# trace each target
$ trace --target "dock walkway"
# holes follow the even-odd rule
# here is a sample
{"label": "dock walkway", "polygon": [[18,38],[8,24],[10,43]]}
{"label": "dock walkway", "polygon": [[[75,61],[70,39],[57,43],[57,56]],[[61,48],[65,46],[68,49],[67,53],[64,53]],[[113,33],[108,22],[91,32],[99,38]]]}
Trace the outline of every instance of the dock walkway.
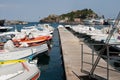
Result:
{"label": "dock walkway", "polygon": [[[58,29],[60,37],[62,51],[64,64],[66,79],[67,80],[85,80],[81,78],[84,77],[88,75],[89,74],[86,74],[82,72],[81,71],[81,44],[84,44],[84,53],[88,53],[86,54],[84,54],[84,59],[86,59],[86,61],[91,62],[92,60],[91,55],[87,55],[91,52],[93,51],[85,44],[84,43],[82,40],[80,40],[76,37],[70,32],[66,29],[63,27],[62,27],[58,28]],[[104,79],[108,79],[105,77],[107,76],[106,72],[108,71],[105,69],[104,69],[97,67],[96,71],[95,69],[95,73],[98,77],[99,76]],[[109,75],[110,75],[109,80],[119,80],[120,78],[120,73],[118,72],[111,72]],[[84,70],[88,71],[89,72],[91,68],[91,65],[89,64],[84,64],[83,66]],[[106,63],[102,58],[99,63],[101,65],[105,67],[108,65]],[[84,79],[87,80],[91,80],[89,79]],[[109,68],[113,69],[112,67]]]}

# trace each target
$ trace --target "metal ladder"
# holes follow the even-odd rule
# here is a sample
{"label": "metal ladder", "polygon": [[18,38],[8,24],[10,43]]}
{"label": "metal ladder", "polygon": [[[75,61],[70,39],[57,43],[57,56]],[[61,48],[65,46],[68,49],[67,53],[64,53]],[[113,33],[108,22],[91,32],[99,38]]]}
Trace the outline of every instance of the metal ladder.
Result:
{"label": "metal ladder", "polygon": [[105,44],[101,50],[99,51],[98,56],[95,61],[92,68],[91,69],[89,74],[90,78],[93,74],[95,70],[97,65],[99,62],[104,51],[107,47],[108,44],[109,46],[109,42],[114,33],[118,28],[118,26],[120,19],[120,11],[115,21],[113,28],[108,35],[107,40],[106,38]]}

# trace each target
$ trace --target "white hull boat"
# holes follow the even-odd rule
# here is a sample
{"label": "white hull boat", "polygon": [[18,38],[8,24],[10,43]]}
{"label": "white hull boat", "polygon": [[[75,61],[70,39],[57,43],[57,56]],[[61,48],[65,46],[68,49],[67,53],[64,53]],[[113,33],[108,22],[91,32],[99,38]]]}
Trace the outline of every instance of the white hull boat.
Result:
{"label": "white hull boat", "polygon": [[24,62],[19,62],[21,63],[17,62],[19,63],[5,64],[7,63],[3,64],[0,64],[0,80],[37,80],[39,78],[40,74],[40,72],[37,66],[36,67],[36,63],[29,63],[26,61]]}
{"label": "white hull boat", "polygon": [[34,46],[25,48],[14,48],[14,49],[10,51],[6,51],[2,50],[0,52],[0,60],[11,60],[18,59],[25,58],[29,56],[34,55],[34,56],[38,54],[42,53],[48,50],[48,47],[46,43],[38,46]]}
{"label": "white hull boat", "polygon": [[46,31],[47,33],[48,31],[51,35],[53,33],[54,29],[51,25],[50,27],[50,24],[45,24],[41,25],[43,24],[38,24],[38,28],[39,27]]}

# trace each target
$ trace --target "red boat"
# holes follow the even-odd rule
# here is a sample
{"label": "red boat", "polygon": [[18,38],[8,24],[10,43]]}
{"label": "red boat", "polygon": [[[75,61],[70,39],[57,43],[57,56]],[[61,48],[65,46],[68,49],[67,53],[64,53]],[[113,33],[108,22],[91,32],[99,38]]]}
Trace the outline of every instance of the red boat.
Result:
{"label": "red boat", "polygon": [[14,39],[13,40],[13,41],[17,48],[18,47],[22,44],[20,43],[25,43],[29,45],[27,46],[36,46],[51,39],[53,38],[50,36],[38,36],[40,37],[30,38],[26,37],[23,39],[18,40]]}

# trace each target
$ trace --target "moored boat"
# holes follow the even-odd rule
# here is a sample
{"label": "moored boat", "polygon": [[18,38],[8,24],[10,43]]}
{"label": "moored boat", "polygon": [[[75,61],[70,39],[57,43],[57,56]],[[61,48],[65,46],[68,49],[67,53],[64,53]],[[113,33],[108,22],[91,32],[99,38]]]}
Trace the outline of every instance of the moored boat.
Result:
{"label": "moored boat", "polygon": [[37,80],[38,79],[40,75],[40,71],[39,71],[38,67],[37,67],[35,62],[29,63],[28,61],[24,60],[13,60],[11,61],[5,61],[3,62],[2,60],[2,65],[0,62],[0,72],[1,70],[0,75],[0,80]]}
{"label": "moored boat", "polygon": [[54,29],[51,25],[50,27],[50,24],[38,24],[38,28],[39,27],[48,32],[51,34],[53,33]]}
{"label": "moored boat", "polygon": [[40,42],[38,43],[43,42],[44,42],[53,38],[50,36],[40,36],[38,37],[32,38],[26,37],[22,39],[18,39],[18,40],[17,39],[13,39],[13,41],[18,41],[18,42],[23,43],[35,43]]}
{"label": "moored boat", "polygon": [[[37,35],[36,37],[36,34],[32,35],[32,33],[28,35],[27,35],[23,32],[13,32],[13,36],[11,36],[9,37],[11,38],[5,37],[4,38],[2,37],[8,35],[6,34],[2,34],[0,37],[0,39],[2,39],[0,43],[0,60],[11,60],[15,59],[28,58],[30,56],[34,56],[41,53],[48,51],[48,48],[49,46],[47,42],[48,41],[53,38],[52,37],[52,36],[47,35],[41,36],[43,35]],[[9,34],[11,35],[11,33]],[[6,40],[3,40],[4,39]]]}
{"label": "moored boat", "polygon": [[28,47],[21,47],[17,48],[11,45],[6,45],[8,46],[4,49],[1,49],[0,52],[0,60],[11,60],[25,58],[29,58],[30,56],[34,56],[38,54],[40,54],[44,52],[48,51],[48,45],[45,43],[40,45]]}

